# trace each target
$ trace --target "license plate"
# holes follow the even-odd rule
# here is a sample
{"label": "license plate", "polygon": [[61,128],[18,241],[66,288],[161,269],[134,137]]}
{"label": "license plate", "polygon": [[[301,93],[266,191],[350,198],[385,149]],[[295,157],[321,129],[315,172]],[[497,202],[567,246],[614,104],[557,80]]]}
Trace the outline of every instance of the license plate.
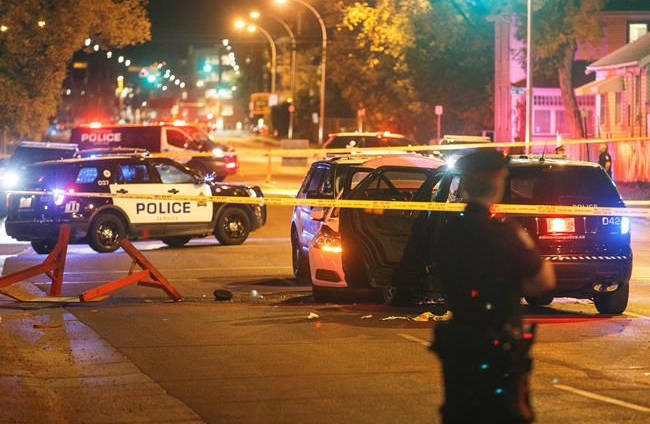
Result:
{"label": "license plate", "polygon": [[547,218],[546,220],[548,233],[576,233],[575,218]]}
{"label": "license plate", "polygon": [[32,197],[21,197],[19,203],[19,208],[31,208],[32,202]]}

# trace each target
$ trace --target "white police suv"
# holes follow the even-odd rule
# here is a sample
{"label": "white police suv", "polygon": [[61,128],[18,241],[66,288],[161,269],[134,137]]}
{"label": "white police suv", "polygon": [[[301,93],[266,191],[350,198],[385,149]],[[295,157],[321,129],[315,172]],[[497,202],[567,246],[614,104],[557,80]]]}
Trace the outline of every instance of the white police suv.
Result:
{"label": "white police suv", "polygon": [[69,224],[72,230],[71,243],[87,243],[97,252],[111,252],[117,250],[121,239],[158,239],[172,247],[181,247],[193,238],[214,235],[221,244],[234,245],[243,243],[251,232],[263,226],[266,220],[266,206],[235,204],[221,204],[201,201],[140,199],[100,197],[75,197],[75,193],[106,193],[179,196],[213,195],[247,197],[263,197],[260,187],[208,182],[188,168],[170,159],[129,155],[82,159],[71,159],[39,163],[26,168],[25,178],[16,190],[42,192],[44,194],[9,194],[6,233],[17,240],[30,241],[36,253],[48,253],[53,249],[60,224]]}

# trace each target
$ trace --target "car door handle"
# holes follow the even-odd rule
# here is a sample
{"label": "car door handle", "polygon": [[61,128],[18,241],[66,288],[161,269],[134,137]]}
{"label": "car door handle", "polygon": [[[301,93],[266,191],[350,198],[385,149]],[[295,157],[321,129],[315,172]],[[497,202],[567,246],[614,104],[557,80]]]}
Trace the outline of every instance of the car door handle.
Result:
{"label": "car door handle", "polygon": [[179,191],[175,189],[171,189],[167,191],[169,192],[167,193],[175,194],[179,193]]}
{"label": "car door handle", "polygon": [[120,194],[124,194],[128,193],[128,191],[124,189],[119,189],[121,190],[117,190],[116,193]]}

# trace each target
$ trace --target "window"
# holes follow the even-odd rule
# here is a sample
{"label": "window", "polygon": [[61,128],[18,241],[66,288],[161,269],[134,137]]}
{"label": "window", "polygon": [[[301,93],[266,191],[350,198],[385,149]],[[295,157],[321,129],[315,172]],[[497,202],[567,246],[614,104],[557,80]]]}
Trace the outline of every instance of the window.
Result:
{"label": "window", "polygon": [[569,126],[566,117],[566,112],[563,110],[555,110],[555,120],[556,118],[555,127],[556,133],[562,134],[566,134],[570,132]]}
{"label": "window", "polygon": [[551,134],[551,110],[536,110],[534,116],[534,132],[537,134]]}
{"label": "window", "polygon": [[601,94],[600,97],[600,122],[601,126],[604,126],[607,122],[607,106],[608,98],[607,94]]}
{"label": "window", "polygon": [[164,184],[175,184],[194,183],[194,176],[188,173],[169,163],[156,163],[154,166],[160,176],[161,182]]}
{"label": "window", "polygon": [[631,43],[635,41],[644,35],[648,32],[648,28],[649,26],[647,22],[628,23],[628,42]]}
{"label": "window", "polygon": [[97,168],[93,167],[84,167],[79,170],[75,183],[78,184],[91,184],[95,182],[99,173]]}
{"label": "window", "polygon": [[317,167],[314,171],[308,184],[306,192],[309,193],[320,192],[321,187],[323,179],[326,173],[327,169],[323,167]]}
{"label": "window", "polygon": [[622,93],[620,92],[616,92],[615,95],[615,122],[616,124],[620,124],[622,120]]}
{"label": "window", "polygon": [[414,171],[387,171],[374,177],[370,184],[364,189],[362,194],[364,199],[369,200],[380,200],[413,201],[423,184],[427,181],[428,177],[427,173]]}
{"label": "window", "polygon": [[447,201],[449,203],[462,203],[464,199],[462,193],[461,176],[454,176],[450,184],[449,193]]}
{"label": "window", "polygon": [[185,149],[191,145],[189,144],[190,140],[183,132],[177,130],[171,129],[166,130],[167,139],[167,143],[175,147]]}
{"label": "window", "polygon": [[125,164],[119,165],[119,174],[117,179],[118,183],[123,184],[138,184],[147,183],[151,182],[151,177],[148,170],[146,164],[142,163],[135,164]]}

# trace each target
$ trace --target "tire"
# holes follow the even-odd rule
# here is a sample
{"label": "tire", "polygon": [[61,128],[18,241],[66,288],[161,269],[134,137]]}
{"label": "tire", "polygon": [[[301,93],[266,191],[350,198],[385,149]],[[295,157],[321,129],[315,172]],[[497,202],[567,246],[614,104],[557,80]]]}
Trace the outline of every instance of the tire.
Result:
{"label": "tire", "polygon": [[226,206],[221,212],[217,220],[215,231],[215,236],[221,245],[241,245],[249,236],[251,228],[250,219],[246,211],[238,207],[230,206]]}
{"label": "tire", "polygon": [[542,306],[546,306],[551,304],[553,300],[553,296],[544,296],[536,297],[526,296],[524,297],[527,303],[531,306],[537,307]]}
{"label": "tire", "polygon": [[88,242],[90,247],[97,252],[102,253],[110,253],[116,251],[120,246],[120,241],[127,237],[126,225],[122,219],[115,214],[105,212],[97,216],[93,221],[90,227],[88,235]]}
{"label": "tire", "polygon": [[610,293],[600,294],[594,298],[595,306],[599,313],[604,314],[620,314],[624,312],[627,306],[629,297],[629,284],[625,283],[614,292]]}
{"label": "tire", "polygon": [[294,227],[292,228],[291,235],[292,259],[292,268],[295,279],[299,282],[311,282],[309,259],[306,255],[300,245],[297,233]]}
{"label": "tire", "polygon": [[391,306],[407,306],[411,304],[413,300],[413,295],[410,290],[393,286],[382,287],[382,296],[385,304]]}
{"label": "tire", "polygon": [[174,248],[179,248],[184,246],[185,245],[190,241],[192,237],[190,236],[173,236],[175,237],[170,237],[162,238],[161,241],[168,246]]}
{"label": "tire", "polygon": [[39,254],[48,254],[52,252],[56,244],[56,242],[50,241],[33,241],[32,240],[31,245],[34,251]]}

